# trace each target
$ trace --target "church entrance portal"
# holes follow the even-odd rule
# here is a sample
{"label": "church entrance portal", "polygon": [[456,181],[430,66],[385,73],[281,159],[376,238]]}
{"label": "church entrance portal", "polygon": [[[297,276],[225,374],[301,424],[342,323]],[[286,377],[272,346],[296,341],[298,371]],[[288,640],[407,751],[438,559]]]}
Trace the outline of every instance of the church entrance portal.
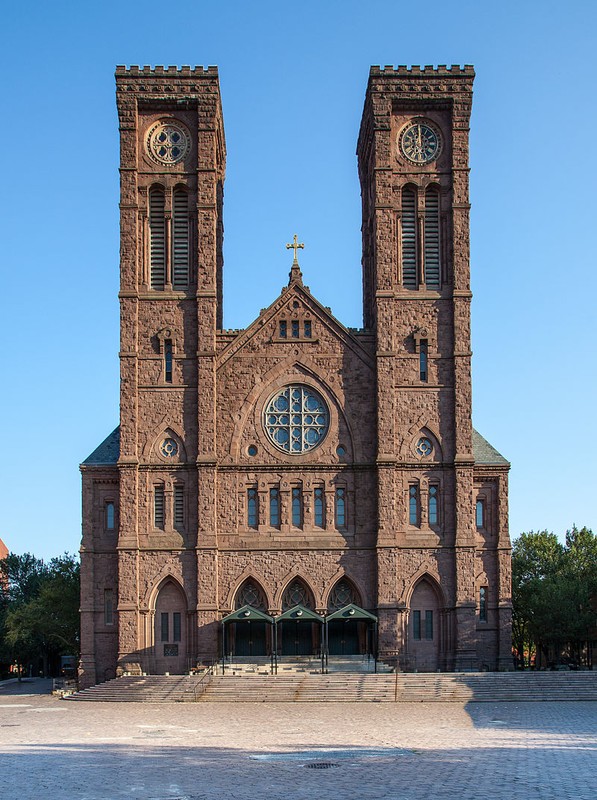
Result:
{"label": "church entrance portal", "polygon": [[187,666],[186,641],[186,617],[187,605],[183,592],[179,585],[173,580],[167,580],[160,589],[156,600],[154,624],[154,651],[155,673],[162,674],[168,672],[172,674],[183,674]]}

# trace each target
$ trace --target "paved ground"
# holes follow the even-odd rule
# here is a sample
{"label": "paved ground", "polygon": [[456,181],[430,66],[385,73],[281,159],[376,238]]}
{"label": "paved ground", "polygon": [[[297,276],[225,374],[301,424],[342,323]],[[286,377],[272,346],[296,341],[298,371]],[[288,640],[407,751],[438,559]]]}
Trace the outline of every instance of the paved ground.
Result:
{"label": "paved ground", "polygon": [[0,799],[5,800],[122,800],[337,800],[448,800],[491,800],[496,797],[511,800],[597,800],[597,703],[459,704],[178,704],[156,705],[65,702],[33,692],[44,687],[43,683],[0,686]]}

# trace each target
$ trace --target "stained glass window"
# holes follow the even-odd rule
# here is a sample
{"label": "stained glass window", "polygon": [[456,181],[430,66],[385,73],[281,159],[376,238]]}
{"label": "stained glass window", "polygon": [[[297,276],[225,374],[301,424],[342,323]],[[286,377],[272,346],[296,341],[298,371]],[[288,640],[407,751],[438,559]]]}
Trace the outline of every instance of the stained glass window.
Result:
{"label": "stained glass window", "polygon": [[302,524],[302,492],[300,488],[292,488],[292,525],[299,528]]}
{"label": "stained glass window", "polygon": [[337,610],[352,604],[356,605],[360,605],[360,599],[351,584],[346,580],[340,580],[333,587],[328,600],[328,606],[330,610]]}
{"label": "stained glass window", "polygon": [[343,488],[337,488],[335,495],[335,506],[336,526],[343,529],[346,525],[346,490]]}
{"label": "stained glass window", "polygon": [[265,597],[261,589],[253,580],[249,579],[243,583],[238,592],[236,597],[236,601],[235,605],[237,609],[241,608],[246,605],[265,611],[266,607]]}
{"label": "stained glass window", "polygon": [[429,486],[428,509],[428,520],[430,525],[438,525],[438,487],[434,485]]}
{"label": "stained glass window", "polygon": [[275,487],[270,490],[270,525],[273,527],[278,527],[280,524],[280,506],[279,491]]}
{"label": "stained glass window", "polygon": [[321,488],[316,488],[314,494],[314,524],[318,527],[324,528],[325,513],[324,500],[324,490]]}
{"label": "stained glass window", "polygon": [[321,443],[327,433],[329,422],[329,413],[323,398],[314,390],[308,386],[294,385],[285,388],[270,399],[265,407],[264,420],[265,429],[269,438],[278,449],[291,454],[301,454],[311,450]]}
{"label": "stained glass window", "polygon": [[258,525],[258,493],[256,488],[249,488],[247,494],[247,523],[249,528],[256,528]]}
{"label": "stained glass window", "polygon": [[305,585],[300,581],[296,580],[285,590],[282,602],[282,610],[285,611],[297,605],[301,605],[307,608],[312,608],[313,604],[311,594]]}
{"label": "stained glass window", "polygon": [[419,499],[418,486],[412,484],[409,488],[409,523],[412,525],[418,525],[419,519]]}

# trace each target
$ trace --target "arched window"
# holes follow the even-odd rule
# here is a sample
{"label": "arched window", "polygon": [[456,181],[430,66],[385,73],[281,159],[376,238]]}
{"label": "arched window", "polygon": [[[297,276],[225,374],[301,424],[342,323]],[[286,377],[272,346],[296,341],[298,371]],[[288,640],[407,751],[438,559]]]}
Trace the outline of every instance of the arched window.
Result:
{"label": "arched window", "polygon": [[401,217],[402,249],[402,283],[407,288],[417,289],[417,211],[416,194],[413,188],[405,187],[402,191],[402,213]]}
{"label": "arched window", "polygon": [[361,606],[361,599],[358,593],[352,585],[347,579],[343,578],[338,581],[331,590],[328,601],[328,610],[337,610],[352,604]]}
{"label": "arched window", "polygon": [[315,526],[322,528],[324,527],[325,517],[325,497],[323,488],[319,487],[314,490],[314,522]]}
{"label": "arched window", "polygon": [[312,594],[306,585],[300,579],[295,579],[285,590],[282,601],[282,610],[285,611],[297,605],[301,605],[307,608],[314,608],[314,602]]}
{"label": "arched window", "polygon": [[438,485],[429,485],[428,506],[428,520],[430,525],[434,526],[438,524],[439,520],[438,497]]}
{"label": "arched window", "polygon": [[413,484],[409,486],[409,525],[419,525],[419,489],[418,484]]}
{"label": "arched window", "polygon": [[166,234],[165,211],[165,199],[163,190],[158,187],[152,187],[149,194],[149,218],[150,240],[150,284],[152,289],[164,290],[166,276]]}
{"label": "arched window", "polygon": [[336,528],[346,528],[346,488],[336,488],[335,497],[335,506]]}
{"label": "arched window", "polygon": [[259,584],[251,578],[248,578],[240,587],[236,594],[235,603],[235,608],[238,609],[246,605],[264,611],[268,610],[264,592]]}
{"label": "arched window", "polygon": [[247,525],[251,528],[258,528],[258,492],[256,488],[249,488],[247,492]]}
{"label": "arched window", "polygon": [[173,253],[172,283],[175,290],[183,290],[187,288],[189,283],[189,222],[188,195],[184,189],[180,188],[174,191],[173,200],[173,219],[172,223]]}
{"label": "arched window", "polygon": [[425,283],[428,288],[440,289],[440,242],[439,193],[436,188],[431,187],[426,190],[425,197],[424,236],[424,263]]}
{"label": "arched window", "polygon": [[269,498],[270,526],[275,527],[279,527],[280,523],[280,505],[279,490],[276,488],[271,488]]}
{"label": "arched window", "polygon": [[299,487],[292,488],[292,525],[295,527],[302,527],[302,491]]}

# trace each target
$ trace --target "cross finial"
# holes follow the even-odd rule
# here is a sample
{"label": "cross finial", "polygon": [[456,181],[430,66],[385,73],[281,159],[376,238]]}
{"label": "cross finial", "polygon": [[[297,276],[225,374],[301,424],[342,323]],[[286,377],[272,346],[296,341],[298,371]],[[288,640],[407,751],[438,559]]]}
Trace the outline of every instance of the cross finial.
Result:
{"label": "cross finial", "polygon": [[304,249],[304,243],[298,243],[298,238],[297,234],[294,234],[293,242],[292,244],[288,243],[286,245],[286,249],[293,249],[294,253],[293,263],[292,266],[295,267],[299,267],[297,256],[297,249]]}

